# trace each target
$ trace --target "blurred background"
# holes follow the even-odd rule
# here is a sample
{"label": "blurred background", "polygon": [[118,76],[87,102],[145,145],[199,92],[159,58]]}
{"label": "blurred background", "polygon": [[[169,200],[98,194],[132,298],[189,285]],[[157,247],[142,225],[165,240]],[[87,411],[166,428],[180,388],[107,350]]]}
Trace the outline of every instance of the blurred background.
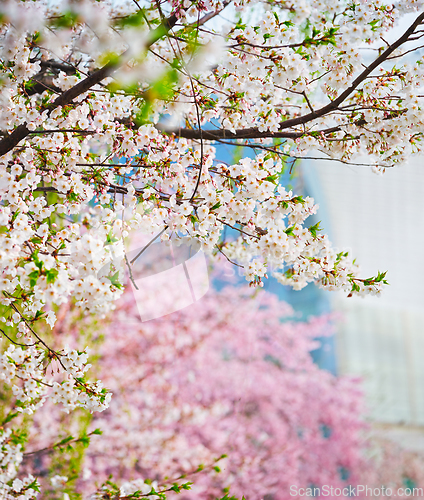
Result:
{"label": "blurred background", "polygon": [[[423,257],[424,231],[424,213],[422,207],[424,200],[424,175],[419,158],[414,158],[405,166],[389,169],[382,175],[376,175],[367,167],[353,167],[330,161],[303,160],[297,180],[305,193],[313,196],[320,207],[318,215],[335,248],[350,250],[360,265],[363,277],[373,276],[378,271],[388,271],[387,278],[390,284],[380,297],[348,298],[343,294],[318,291],[320,307],[342,312],[342,318],[338,323],[334,342],[327,343],[316,356],[317,362],[324,368],[335,370],[336,374],[360,376],[363,380],[369,417],[377,431],[382,433],[411,450],[424,450],[424,365],[423,361],[424,343],[424,261]],[[309,285],[303,295],[305,301],[299,305],[303,312],[311,311]]]}

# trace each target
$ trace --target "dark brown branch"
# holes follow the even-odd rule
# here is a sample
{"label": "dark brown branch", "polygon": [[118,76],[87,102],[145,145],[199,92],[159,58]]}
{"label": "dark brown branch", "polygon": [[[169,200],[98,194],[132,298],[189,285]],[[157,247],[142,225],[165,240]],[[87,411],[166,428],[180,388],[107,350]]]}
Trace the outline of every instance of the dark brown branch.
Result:
{"label": "dark brown branch", "polygon": [[115,68],[116,70],[118,63],[114,62],[110,62],[102,68],[96,71],[86,78],[65,92],[60,96],[51,104],[47,107],[51,111],[55,109],[60,106],[64,106],[72,102],[75,98],[88,91],[90,88],[99,83],[110,75]]}
{"label": "dark brown branch", "polygon": [[[62,94],[53,102],[46,107],[50,112],[57,108],[71,103],[75,98],[88,91],[92,87],[106,78],[119,66],[119,62],[110,62],[81,81],[73,87]],[[29,135],[30,131],[27,127],[26,123],[20,125],[10,134],[3,138],[0,142],[0,157],[6,154],[10,151]],[[170,29],[177,23],[177,19],[176,15],[172,15],[164,20],[162,24],[150,32],[146,46],[148,47],[167,34]]]}
{"label": "dark brown branch", "polygon": [[40,94],[47,90],[48,90],[57,94],[61,94],[62,90],[58,87],[53,84],[54,75],[45,75],[44,73],[40,73],[36,75],[32,78],[33,85],[26,91],[27,95]]}
{"label": "dark brown branch", "polygon": [[[52,103],[48,107],[49,112],[50,112],[59,107],[70,103],[78,96],[86,92],[92,87],[104,79],[117,67],[117,63],[108,63],[102,68],[92,74],[67,91],[62,94]],[[0,141],[0,156],[4,155],[13,149],[19,142],[27,137],[31,132],[27,127],[27,123],[20,125],[10,134]]]}
{"label": "dark brown branch", "polygon": [[[236,130],[236,133],[223,129],[212,131],[203,130],[203,138],[211,140],[220,138],[233,139],[274,137],[287,138],[295,138],[304,135],[296,132],[285,131],[288,129],[299,125],[303,125],[323,116],[337,109],[368,76],[381,64],[388,59],[393,52],[408,40],[415,30],[424,20],[424,11],[416,19],[400,38],[390,46],[368,66],[358,76],[345,91],[341,93],[338,97],[325,106],[317,110],[301,116],[287,120],[281,123],[279,131],[274,133],[270,132],[259,132],[257,127]],[[173,131],[175,134],[190,139],[200,139],[199,131],[190,129],[180,129]]]}
{"label": "dark brown branch", "polygon": [[39,186],[32,191],[37,192],[54,192],[58,193],[58,190],[55,188],[51,186]]}
{"label": "dark brown branch", "polygon": [[[259,132],[257,128],[238,129],[235,133],[225,129],[208,130],[202,129],[202,135],[204,140],[210,140],[212,141],[220,139],[250,139],[270,137],[283,138],[290,138],[295,139],[300,137],[305,134],[298,132],[285,131],[283,132]],[[168,133],[173,133],[178,136],[189,139],[199,140],[201,139],[199,130],[195,129],[182,128],[177,130],[169,130],[157,123],[156,128],[161,131]]]}
{"label": "dark brown branch", "polygon": [[199,27],[203,25],[207,22],[212,19],[218,15],[230,4],[232,0],[226,0],[223,2],[223,6],[221,9],[207,13],[201,18],[197,21],[193,22],[190,26]]}
{"label": "dark brown branch", "polygon": [[77,70],[73,65],[52,60],[45,61],[41,60],[39,65],[43,68],[47,68],[54,69],[60,71],[62,71],[68,74],[74,74],[78,71]]}
{"label": "dark brown branch", "polygon": [[10,342],[16,345],[24,347],[29,347],[37,345],[40,342],[38,341],[30,344],[26,344],[20,343],[14,340],[10,337],[1,329],[0,328],[1,335],[2,335],[7,338]]}
{"label": "dark brown branch", "polygon": [[74,133],[82,135],[91,135],[99,133],[95,130],[73,129],[47,129],[45,130],[40,130],[30,131],[29,135],[35,134],[38,135],[48,134],[59,133]]}
{"label": "dark brown branch", "polygon": [[[210,140],[215,140],[219,141],[223,139],[231,140],[232,139],[245,139],[268,138],[277,138],[296,139],[306,135],[312,132],[321,136],[341,131],[343,126],[328,127],[327,129],[311,130],[295,132],[290,131],[274,132],[267,131],[265,132],[254,132],[258,129],[241,129],[234,133],[225,129],[209,130],[202,129],[203,139]],[[180,129],[178,133],[174,131],[175,134],[188,139],[199,140],[198,130],[192,129]],[[383,118],[384,121],[396,118],[407,111],[406,109],[396,110],[378,108],[379,111],[388,113],[388,116]],[[363,127],[368,124],[364,119],[360,119],[350,124],[365,128]],[[159,131],[171,133],[159,124],[155,126]],[[364,109],[378,109],[367,106],[358,108],[359,110]],[[338,109],[345,110],[354,104]]]}

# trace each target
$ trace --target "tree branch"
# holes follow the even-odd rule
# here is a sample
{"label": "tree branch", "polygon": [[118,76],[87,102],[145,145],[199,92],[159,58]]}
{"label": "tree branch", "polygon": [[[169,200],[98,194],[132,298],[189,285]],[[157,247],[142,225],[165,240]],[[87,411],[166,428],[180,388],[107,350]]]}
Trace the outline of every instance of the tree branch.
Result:
{"label": "tree branch", "polygon": [[[280,124],[280,128],[278,132],[259,132],[258,128],[254,127],[243,129],[239,129],[234,132],[224,129],[220,129],[213,131],[203,130],[203,138],[211,140],[222,138],[229,139],[258,138],[274,137],[279,138],[297,138],[304,134],[287,130],[287,129],[304,124],[321,117],[337,109],[368,76],[381,64],[388,59],[393,52],[408,40],[415,30],[424,20],[424,12],[422,12],[400,38],[391,45],[378,57],[358,75],[348,88],[335,99],[328,104],[319,109],[302,116],[286,120]],[[190,129],[181,129],[171,131],[181,137],[192,139],[200,139],[199,131]]]}
{"label": "tree branch", "polygon": [[[114,61],[108,63],[100,69],[96,71],[62,94],[52,103],[47,106],[49,113],[60,106],[64,106],[71,103],[75,98],[91,89],[90,88],[99,83],[107,77],[119,66],[120,62]],[[27,127],[27,122],[20,125],[10,134],[3,138],[0,142],[0,157],[6,154],[10,151],[21,141],[29,135],[30,131]],[[177,23],[177,19],[176,15],[172,15],[164,20],[162,24],[150,32],[146,46],[148,47],[167,34],[170,29]]]}

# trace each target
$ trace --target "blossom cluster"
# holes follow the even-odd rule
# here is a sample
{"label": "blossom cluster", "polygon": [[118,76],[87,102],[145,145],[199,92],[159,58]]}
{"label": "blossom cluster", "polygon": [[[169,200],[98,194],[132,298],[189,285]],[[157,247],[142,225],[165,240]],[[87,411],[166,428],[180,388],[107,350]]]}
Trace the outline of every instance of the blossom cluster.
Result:
{"label": "blossom cluster", "polygon": [[[280,194],[279,177],[286,158],[320,144],[325,148],[349,147],[339,158],[347,159],[368,141],[361,136],[351,140],[345,136],[343,115],[350,113],[357,124],[365,100],[387,86],[397,94],[399,85],[405,86],[405,77],[383,75],[374,81],[364,76],[361,85],[343,105],[348,111],[333,110],[315,117],[305,130],[300,117],[310,104],[309,94],[319,85],[331,89],[346,87],[361,69],[361,58],[354,47],[362,41],[374,42],[397,21],[403,8],[378,3],[354,5],[344,10],[344,2],[334,1],[323,17],[317,3],[301,4],[293,12],[261,10],[257,27],[240,19],[235,28],[196,30],[197,50],[189,44],[194,6],[175,6],[161,35],[150,28],[161,13],[149,3],[138,11],[136,4],[108,5],[89,2],[71,4],[70,11],[63,10],[60,2],[51,7],[36,3],[19,7],[10,1],[3,8],[3,100],[2,129],[12,138],[22,128],[24,147],[11,146],[5,136],[2,169],[5,226],[11,230],[7,238],[9,270],[19,269],[16,277],[6,273],[8,295],[23,282],[27,289],[38,286],[32,310],[49,299],[56,305],[74,295],[84,308],[103,312],[119,295],[118,281],[99,280],[98,271],[110,258],[111,248],[105,241],[111,230],[121,244],[122,236],[135,229],[153,233],[165,228],[161,238],[177,238],[182,235],[199,239],[209,252],[242,253],[241,263],[251,284],[260,284],[268,269],[284,271],[285,282],[298,288],[310,280],[331,288],[348,289],[348,293],[380,292],[382,282],[371,279],[362,287],[355,268],[347,258],[325,260],[322,256],[332,252],[327,238],[308,235],[302,223],[314,210],[312,201]],[[299,118],[299,123],[290,127],[281,152],[275,146],[251,159],[228,166],[219,161],[213,139],[238,137],[263,141],[262,133],[280,134],[282,126]],[[192,125],[178,134],[169,134],[160,117],[167,113]],[[111,71],[98,70],[102,47],[104,58],[106,53],[124,54],[118,63],[108,61]],[[223,228],[235,226],[241,235],[234,245],[222,239]],[[53,215],[61,213],[63,218],[84,213],[77,224],[49,223]],[[384,121],[402,119],[411,120],[404,114],[389,110],[384,112]],[[219,54],[211,54],[210,45],[224,36],[226,43]],[[298,25],[306,19],[315,26],[306,38]],[[371,133],[372,148],[382,152],[380,133]],[[208,128],[198,129],[213,119],[221,126],[220,134]],[[334,83],[341,68],[348,68],[343,82]],[[227,6],[217,2],[215,16]],[[209,6],[202,3],[197,6],[199,15]],[[148,51],[134,52],[138,42]],[[352,120],[348,119],[349,134],[354,135]],[[177,65],[172,62],[177,50],[180,54]],[[83,234],[89,225],[96,233]],[[179,32],[179,44],[170,34]],[[218,66],[209,67],[214,56]],[[97,37],[87,37],[91,30]]]}
{"label": "blossom cluster", "polygon": [[22,446],[19,434],[15,433],[11,428],[6,429],[0,429],[0,494],[2,499],[6,500],[10,500],[18,497],[22,500],[31,500],[35,499],[39,490],[39,485],[37,481],[33,476],[29,474],[22,480],[15,477],[19,467],[23,459]]}
{"label": "blossom cluster", "polygon": [[[73,350],[71,352],[53,353],[31,346],[26,349],[11,344],[0,356],[0,380],[9,385],[16,400],[15,407],[10,408],[11,412],[16,411],[22,413],[31,414],[42,406],[48,397],[55,403],[62,403],[63,410],[67,412],[77,407],[82,407],[92,411],[102,411],[106,409],[111,398],[111,393],[106,390],[100,381],[93,383],[87,383],[84,379],[84,375],[91,365],[87,363],[88,356],[86,351],[80,352]],[[49,363],[49,357],[57,362],[72,378],[66,379],[59,382],[52,377],[48,377],[47,370]]]}

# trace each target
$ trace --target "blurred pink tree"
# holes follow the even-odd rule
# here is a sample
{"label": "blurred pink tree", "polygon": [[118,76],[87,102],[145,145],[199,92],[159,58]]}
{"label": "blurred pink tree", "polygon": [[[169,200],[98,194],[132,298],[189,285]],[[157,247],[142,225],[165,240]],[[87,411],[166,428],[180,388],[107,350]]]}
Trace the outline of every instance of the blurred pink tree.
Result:
{"label": "blurred pink tree", "polygon": [[[313,338],[331,333],[330,317],[314,318],[305,323],[289,319],[294,315],[291,307],[270,293],[230,286],[219,292],[211,290],[202,300],[179,312],[145,323],[140,322],[134,298],[130,292],[125,293],[113,321],[102,326],[103,341],[100,348],[99,375],[104,383],[114,393],[109,410],[95,416],[91,425],[103,429],[103,438],[93,440],[86,453],[83,477],[103,481],[111,474],[118,481],[137,481],[123,486],[125,492],[133,492],[140,486],[138,480],[148,478],[161,482],[165,476],[174,477],[196,470],[200,464],[205,464],[207,471],[197,476],[193,489],[186,498],[215,498],[230,486],[231,493],[251,499],[268,498],[276,500],[290,498],[289,485],[325,485],[343,486],[360,478],[366,466],[362,448],[364,423],[360,416],[362,399],[357,381],[336,377],[314,365],[310,353],[318,344]],[[54,415],[46,406],[37,413],[34,439],[46,443],[46,433],[57,434],[57,422],[50,420]],[[58,321],[57,329],[71,332],[68,314]],[[214,460],[222,454],[228,456],[215,465]],[[75,339],[82,327],[75,327]]]}

